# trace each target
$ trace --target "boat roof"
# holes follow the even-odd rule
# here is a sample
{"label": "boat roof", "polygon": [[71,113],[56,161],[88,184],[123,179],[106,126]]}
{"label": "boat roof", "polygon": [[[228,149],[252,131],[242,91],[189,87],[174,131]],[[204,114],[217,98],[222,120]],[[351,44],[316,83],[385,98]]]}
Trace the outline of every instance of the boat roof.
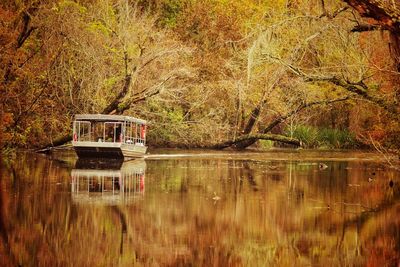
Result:
{"label": "boat roof", "polygon": [[113,115],[95,114],[76,114],[75,116],[75,120],[84,121],[127,121],[146,125],[148,123],[144,120],[128,116],[120,115]]}

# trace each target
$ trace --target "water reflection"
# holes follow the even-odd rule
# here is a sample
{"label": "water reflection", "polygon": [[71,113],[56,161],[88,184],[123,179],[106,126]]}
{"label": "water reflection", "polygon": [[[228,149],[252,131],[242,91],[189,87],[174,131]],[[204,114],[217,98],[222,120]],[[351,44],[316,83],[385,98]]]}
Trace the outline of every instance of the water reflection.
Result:
{"label": "water reflection", "polygon": [[79,158],[71,172],[71,189],[72,199],[75,203],[86,204],[106,204],[110,205],[123,204],[128,204],[144,194],[145,190],[145,174],[146,164],[143,159],[139,159],[128,161],[93,161]]}
{"label": "water reflection", "polygon": [[[146,159],[145,163],[140,161],[111,163],[75,162],[75,158],[68,158],[64,163],[34,154],[22,154],[12,162],[0,163],[0,266],[237,266],[378,266],[397,266],[400,259],[400,209],[399,172],[386,168],[378,161],[368,161],[351,153],[329,154],[323,161],[327,168],[319,168],[320,160],[308,153],[297,152],[283,155],[279,160],[267,154],[229,156],[228,155]],[[145,180],[139,177],[145,174]]]}

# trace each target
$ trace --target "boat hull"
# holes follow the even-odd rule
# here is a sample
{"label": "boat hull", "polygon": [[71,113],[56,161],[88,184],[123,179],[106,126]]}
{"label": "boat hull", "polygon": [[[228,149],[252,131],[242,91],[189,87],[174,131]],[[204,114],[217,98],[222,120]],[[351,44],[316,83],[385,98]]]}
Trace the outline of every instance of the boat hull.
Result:
{"label": "boat hull", "polygon": [[144,156],[147,150],[147,147],[142,145],[127,144],[119,143],[109,143],[103,142],[105,143],[95,142],[73,142],[73,146],[76,153],[79,158],[106,158],[125,159],[140,158]]}

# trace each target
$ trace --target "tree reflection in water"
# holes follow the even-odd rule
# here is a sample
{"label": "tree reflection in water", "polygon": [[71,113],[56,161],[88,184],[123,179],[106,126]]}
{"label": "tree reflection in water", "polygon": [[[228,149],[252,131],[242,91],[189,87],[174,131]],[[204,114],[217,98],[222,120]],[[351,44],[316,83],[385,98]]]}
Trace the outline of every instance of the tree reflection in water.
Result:
{"label": "tree reflection in water", "polygon": [[[326,169],[318,168],[319,157],[314,159],[305,152],[299,156],[295,153],[283,156],[280,160],[272,159],[266,154],[257,154],[240,159],[223,155],[219,157],[176,158],[147,160],[141,173],[135,166],[124,169],[125,163],[119,168],[74,166],[31,154],[21,154],[14,162],[2,163],[0,170],[0,241],[0,262],[6,266],[25,265],[32,266],[113,266],[152,265],[263,266],[268,265],[291,266],[338,266],[371,265],[393,266],[399,263],[400,226],[399,191],[399,173],[385,168],[377,161],[366,161],[350,152],[325,161]],[[146,171],[146,193],[140,180]],[[375,173],[374,181],[369,181],[370,173]],[[217,202],[213,198],[216,194],[221,198]]]}

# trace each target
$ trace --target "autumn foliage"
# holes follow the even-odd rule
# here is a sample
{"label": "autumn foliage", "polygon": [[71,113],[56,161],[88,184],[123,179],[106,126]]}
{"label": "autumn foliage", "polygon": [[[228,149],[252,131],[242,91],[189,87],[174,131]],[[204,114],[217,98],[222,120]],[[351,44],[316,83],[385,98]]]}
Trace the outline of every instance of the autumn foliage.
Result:
{"label": "autumn foliage", "polygon": [[[272,134],[275,139],[292,138],[297,126],[308,126],[317,129],[328,128],[341,131],[350,131],[359,143],[370,144],[377,142],[388,147],[399,148],[399,78],[395,46],[397,32],[372,14],[353,9],[355,1],[223,1],[219,0],[195,1],[168,0],[112,1],[81,0],[37,1],[3,1],[0,5],[0,91],[1,118],[0,146],[37,147],[67,139],[74,113],[97,113],[128,114],[149,120],[152,125],[149,137],[150,145],[163,146],[207,147],[228,141],[235,147],[244,148],[255,143],[256,138],[251,141],[231,142],[249,135]],[[394,16],[390,4],[385,2],[384,9]]]}

